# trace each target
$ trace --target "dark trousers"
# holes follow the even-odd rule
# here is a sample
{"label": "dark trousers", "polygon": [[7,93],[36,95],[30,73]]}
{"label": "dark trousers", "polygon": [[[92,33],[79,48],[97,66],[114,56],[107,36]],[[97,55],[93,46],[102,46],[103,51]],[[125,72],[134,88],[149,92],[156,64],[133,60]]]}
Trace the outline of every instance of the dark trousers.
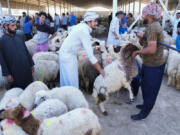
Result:
{"label": "dark trousers", "polygon": [[159,92],[163,77],[165,66],[165,64],[162,65],[157,67],[150,67],[143,65],[142,68],[142,83],[141,85],[143,98],[144,102],[143,103],[143,110],[142,108],[141,113],[145,113],[143,114],[148,115],[151,111],[152,110],[157,98]]}
{"label": "dark trousers", "polygon": [[66,30],[67,30],[67,25],[62,25],[62,28]]}
{"label": "dark trousers", "polygon": [[27,41],[31,39],[32,39],[32,35],[30,34],[25,34],[25,41]]}

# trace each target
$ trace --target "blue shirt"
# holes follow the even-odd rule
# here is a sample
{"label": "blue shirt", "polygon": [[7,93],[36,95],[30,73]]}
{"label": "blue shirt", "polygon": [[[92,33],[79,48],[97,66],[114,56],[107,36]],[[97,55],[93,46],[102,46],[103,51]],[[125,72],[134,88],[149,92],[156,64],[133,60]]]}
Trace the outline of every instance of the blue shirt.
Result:
{"label": "blue shirt", "polygon": [[180,50],[180,35],[178,35],[176,39],[176,48]]}
{"label": "blue shirt", "polygon": [[68,21],[68,18],[65,16],[63,16],[61,17],[62,25],[67,25]]}
{"label": "blue shirt", "polygon": [[39,24],[39,18],[36,19],[36,24]]}
{"label": "blue shirt", "polygon": [[32,26],[33,26],[31,22],[27,22],[26,24],[25,22],[24,29],[24,34],[31,34],[32,30]]}
{"label": "blue shirt", "polygon": [[125,34],[123,33],[128,32],[128,29],[127,28],[120,27],[119,29],[119,33],[121,34]]}
{"label": "blue shirt", "polygon": [[76,16],[73,15],[71,18],[70,22],[70,26],[71,26],[75,25],[76,21]]}
{"label": "blue shirt", "polygon": [[128,22],[127,17],[125,16],[123,16],[121,23],[121,25],[127,24]]}
{"label": "blue shirt", "polygon": [[45,23],[48,25],[50,25],[50,20],[47,18],[46,17]]}

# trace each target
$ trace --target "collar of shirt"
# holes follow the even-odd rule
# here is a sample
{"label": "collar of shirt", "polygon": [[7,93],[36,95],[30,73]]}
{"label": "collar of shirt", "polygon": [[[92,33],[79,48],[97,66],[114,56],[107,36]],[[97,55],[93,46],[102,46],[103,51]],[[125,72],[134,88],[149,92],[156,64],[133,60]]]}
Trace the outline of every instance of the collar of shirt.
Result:
{"label": "collar of shirt", "polygon": [[88,24],[84,23],[85,25],[88,29],[91,34],[92,30],[92,29]]}

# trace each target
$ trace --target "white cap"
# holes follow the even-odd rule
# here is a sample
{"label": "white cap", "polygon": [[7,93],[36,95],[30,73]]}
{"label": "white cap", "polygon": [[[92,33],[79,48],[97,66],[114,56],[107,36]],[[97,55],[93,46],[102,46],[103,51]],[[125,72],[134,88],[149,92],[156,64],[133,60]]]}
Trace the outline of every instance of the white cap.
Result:
{"label": "white cap", "polygon": [[86,14],[84,16],[84,22],[86,22],[98,19],[99,17],[99,15],[94,12],[86,12]]}

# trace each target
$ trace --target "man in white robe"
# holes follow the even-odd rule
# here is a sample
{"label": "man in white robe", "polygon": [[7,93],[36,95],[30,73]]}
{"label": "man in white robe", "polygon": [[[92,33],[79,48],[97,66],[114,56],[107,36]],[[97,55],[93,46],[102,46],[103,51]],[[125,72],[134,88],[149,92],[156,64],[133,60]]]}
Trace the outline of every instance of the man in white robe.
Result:
{"label": "man in white robe", "polygon": [[94,66],[100,73],[103,76],[105,76],[105,73],[103,69],[99,64],[98,61],[94,55],[94,52],[91,43],[91,38],[90,34],[92,31],[92,29],[96,28],[97,24],[98,24],[97,19],[100,16],[93,12],[87,12],[84,17],[84,21],[77,25],[73,27],[72,31],[70,32],[68,36],[63,43],[60,52],[60,86],[73,86],[77,88],[79,88],[78,69],[77,52],[82,48],[84,48],[90,61]]}
{"label": "man in white robe", "polygon": [[121,19],[123,18],[124,14],[122,11],[120,11],[116,13],[116,15],[111,22],[110,26],[109,31],[107,42],[107,46],[108,45],[118,46],[119,44],[119,31]]}

